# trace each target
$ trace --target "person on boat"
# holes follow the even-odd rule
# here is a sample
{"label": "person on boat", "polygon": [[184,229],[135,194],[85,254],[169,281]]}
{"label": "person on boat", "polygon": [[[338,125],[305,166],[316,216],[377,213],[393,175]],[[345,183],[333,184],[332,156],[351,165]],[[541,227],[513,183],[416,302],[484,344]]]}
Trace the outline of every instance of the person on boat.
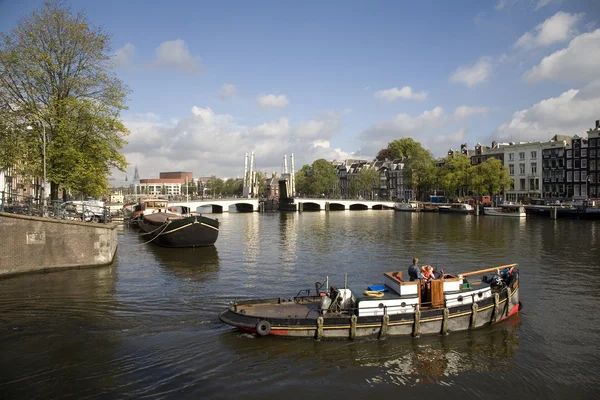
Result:
{"label": "person on boat", "polygon": [[423,276],[421,272],[421,270],[418,266],[419,259],[416,257],[413,258],[413,263],[408,269],[409,280],[412,281],[419,280],[423,278]]}
{"label": "person on boat", "polygon": [[422,266],[421,270],[421,274],[423,278],[423,279],[428,280],[433,279],[433,267],[428,265],[426,266]]}

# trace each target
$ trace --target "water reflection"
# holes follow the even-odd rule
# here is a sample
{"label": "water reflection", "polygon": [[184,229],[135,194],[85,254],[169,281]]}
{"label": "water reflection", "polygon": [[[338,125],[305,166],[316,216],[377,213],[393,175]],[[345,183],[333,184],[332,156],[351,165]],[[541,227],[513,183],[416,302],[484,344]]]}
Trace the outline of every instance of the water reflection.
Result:
{"label": "water reflection", "polygon": [[447,382],[466,372],[486,372],[510,369],[520,344],[519,337],[520,321],[517,317],[505,323],[472,332],[452,334],[445,337],[435,336],[418,338],[391,338],[384,340],[337,341],[291,340],[267,337],[259,338],[236,331],[225,332],[220,337],[222,344],[237,353],[237,359],[241,360],[263,358],[279,365],[295,365],[298,369],[307,368],[326,371],[333,369],[344,370],[346,375],[361,379],[371,385],[390,383],[398,385],[414,385],[425,382]]}
{"label": "water reflection", "polygon": [[177,249],[165,248],[157,246],[149,246],[148,251],[171,273],[180,278],[186,278],[198,281],[204,281],[212,277],[214,278],[214,273],[219,271],[220,263],[218,250],[215,246],[211,246],[192,248],[183,248]]}

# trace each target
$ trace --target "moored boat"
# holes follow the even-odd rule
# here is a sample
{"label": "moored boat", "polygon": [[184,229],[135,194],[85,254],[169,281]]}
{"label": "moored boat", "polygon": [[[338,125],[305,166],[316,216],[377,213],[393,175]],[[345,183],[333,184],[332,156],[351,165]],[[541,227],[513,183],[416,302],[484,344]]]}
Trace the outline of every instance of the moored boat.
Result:
{"label": "moored boat", "polygon": [[418,202],[414,201],[411,201],[407,202],[398,202],[394,204],[395,211],[413,212],[417,212],[421,210],[421,208]]}
{"label": "moored boat", "polygon": [[217,241],[219,230],[219,221],[215,219],[210,218],[199,215],[183,216],[178,214],[160,211],[155,213],[142,215],[138,221],[138,227],[145,233],[144,238],[158,245],[165,247],[197,247],[213,245]]}
{"label": "moored boat", "polygon": [[438,208],[441,213],[445,212],[450,213],[468,214],[472,214],[474,211],[474,209],[472,205],[465,203],[452,203],[454,204],[446,205],[440,205]]}
{"label": "moored boat", "polygon": [[508,204],[503,204],[499,207],[484,207],[483,212],[484,210],[484,215],[494,216],[513,217],[526,217],[526,211],[524,206],[519,204],[512,204],[506,203]]}
{"label": "moored boat", "polygon": [[[519,294],[519,274],[516,263],[457,275],[445,274],[442,278],[425,281],[405,281],[401,272],[385,272],[384,284],[353,289],[345,286],[342,290],[332,286],[326,293],[320,290],[322,285],[317,282],[315,292],[311,289],[300,291],[296,296],[234,302],[218,316],[221,321],[237,328],[263,336],[268,335],[313,338],[360,338],[394,336],[416,336],[430,334],[443,334],[480,328],[503,320],[517,313],[520,309]],[[490,277],[484,276],[482,280],[469,283],[467,277],[480,275],[487,272],[496,272]]]}

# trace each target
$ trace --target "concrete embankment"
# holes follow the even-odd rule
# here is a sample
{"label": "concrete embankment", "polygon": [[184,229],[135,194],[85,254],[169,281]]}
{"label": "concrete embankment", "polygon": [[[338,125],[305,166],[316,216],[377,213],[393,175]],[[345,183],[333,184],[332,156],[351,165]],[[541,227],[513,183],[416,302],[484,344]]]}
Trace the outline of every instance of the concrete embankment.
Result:
{"label": "concrete embankment", "polygon": [[117,249],[117,225],[79,222],[58,220],[5,213],[0,213],[0,278],[16,274],[40,271],[46,271],[67,268],[88,267],[106,265],[112,263]]}

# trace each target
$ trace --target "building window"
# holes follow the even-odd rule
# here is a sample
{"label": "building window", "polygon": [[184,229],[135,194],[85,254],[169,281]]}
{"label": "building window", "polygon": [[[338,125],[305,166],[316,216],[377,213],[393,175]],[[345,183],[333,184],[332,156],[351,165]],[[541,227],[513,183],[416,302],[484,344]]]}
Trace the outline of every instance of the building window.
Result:
{"label": "building window", "polygon": [[574,171],[574,182],[579,182],[580,180],[580,171]]}
{"label": "building window", "polygon": [[520,160],[524,160],[525,158],[525,152],[520,152],[519,154],[519,158]]}
{"label": "building window", "polygon": [[520,190],[526,190],[526,181],[523,177],[521,180],[520,178]]}
{"label": "building window", "polygon": [[534,190],[535,188],[535,180],[531,178],[529,181],[529,186],[530,190]]}
{"label": "building window", "polygon": [[579,169],[580,167],[580,161],[582,160],[578,159],[575,159],[574,162],[574,167],[575,169]]}
{"label": "building window", "polygon": [[596,161],[594,160],[590,160],[590,164],[589,169],[593,171],[596,170]]}
{"label": "building window", "polygon": [[587,159],[581,159],[581,167],[582,169],[586,169],[587,167]]}
{"label": "building window", "polygon": [[590,150],[590,158],[596,158],[596,150]]}
{"label": "building window", "polygon": [[519,174],[521,175],[524,175],[525,173],[525,164],[521,163],[520,165],[519,163],[519,172],[520,170]]}
{"label": "building window", "polygon": [[589,147],[596,147],[596,139],[590,139],[589,145],[591,146]]}
{"label": "building window", "polygon": [[510,175],[514,175],[514,164],[509,164],[509,173]]}
{"label": "building window", "polygon": [[572,160],[570,159],[568,160],[567,161],[567,169],[572,169]]}
{"label": "building window", "polygon": [[572,150],[567,150],[567,158],[572,158]]}
{"label": "building window", "polygon": [[537,157],[537,151],[531,151],[530,158],[532,159],[536,159]]}
{"label": "building window", "polygon": [[584,182],[587,180],[587,172],[585,171],[581,171],[581,181]]}
{"label": "building window", "polygon": [[549,158],[550,154],[550,150],[549,149],[545,149],[544,151],[543,149],[543,158]]}
{"label": "building window", "polygon": [[572,171],[567,171],[567,182],[571,182],[573,181],[572,176]]}
{"label": "building window", "polygon": [[564,168],[564,158],[563,160],[562,158],[558,160],[558,165],[560,168]]}
{"label": "building window", "polygon": [[559,157],[563,157],[564,155],[564,149],[562,148],[558,150],[558,155]]}
{"label": "building window", "polygon": [[531,166],[531,173],[533,174],[537,174],[537,163],[532,163]]}
{"label": "building window", "polygon": [[581,150],[581,157],[584,158],[582,157],[587,157],[587,148],[586,150],[585,148]]}
{"label": "building window", "polygon": [[514,159],[514,153],[509,153],[509,161],[513,161]]}

